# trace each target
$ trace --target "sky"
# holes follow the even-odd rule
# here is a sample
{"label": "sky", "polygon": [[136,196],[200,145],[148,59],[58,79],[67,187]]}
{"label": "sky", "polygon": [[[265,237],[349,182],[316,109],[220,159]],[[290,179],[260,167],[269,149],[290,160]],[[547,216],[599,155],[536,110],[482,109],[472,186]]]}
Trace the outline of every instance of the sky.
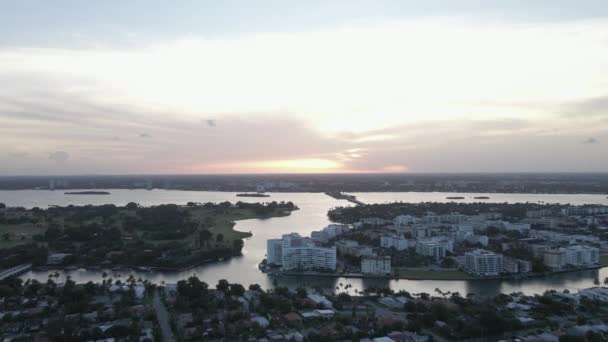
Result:
{"label": "sky", "polygon": [[0,175],[95,174],[298,173],[393,172],[607,172],[608,168],[608,11],[605,1],[433,0],[423,2],[402,0],[336,1],[257,0],[194,1],[126,0],[82,1],[0,0]]}

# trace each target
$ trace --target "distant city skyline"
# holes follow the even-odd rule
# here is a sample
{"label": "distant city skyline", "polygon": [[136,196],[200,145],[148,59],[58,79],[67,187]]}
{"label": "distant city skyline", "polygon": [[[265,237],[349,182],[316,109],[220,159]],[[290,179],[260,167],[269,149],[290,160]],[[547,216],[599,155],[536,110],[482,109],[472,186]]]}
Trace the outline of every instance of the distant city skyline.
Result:
{"label": "distant city skyline", "polygon": [[428,1],[423,6],[413,1],[182,1],[170,7],[159,1],[48,2],[30,0],[0,3],[0,171],[0,175],[117,174],[445,172],[607,172],[606,144],[608,137],[608,8],[603,1]]}

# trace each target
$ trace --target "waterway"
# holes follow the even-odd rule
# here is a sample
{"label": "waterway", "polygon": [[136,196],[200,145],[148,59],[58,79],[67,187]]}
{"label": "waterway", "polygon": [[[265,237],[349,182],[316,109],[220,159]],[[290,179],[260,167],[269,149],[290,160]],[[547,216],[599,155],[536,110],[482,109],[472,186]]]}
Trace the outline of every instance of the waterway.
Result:
{"label": "waterway", "polygon": [[[369,287],[390,287],[395,290],[406,290],[413,293],[425,292],[430,293],[437,288],[446,291],[458,292],[462,294],[491,295],[502,293],[522,292],[528,294],[541,293],[548,289],[575,291],[582,288],[590,287],[608,277],[608,268],[597,270],[588,270],[520,280],[479,280],[457,281],[366,279],[285,276],[271,277],[259,271],[257,265],[265,256],[267,239],[278,237],[282,234],[295,231],[305,236],[329,224],[326,213],[330,209],[337,206],[350,206],[349,202],[331,198],[321,193],[271,193],[269,198],[256,198],[236,197],[236,193],[159,190],[108,190],[111,195],[64,195],[62,191],[27,190],[23,191],[0,191],[0,202],[10,206],[37,207],[45,208],[51,205],[117,204],[123,205],[129,202],[136,202],[145,206],[169,203],[184,204],[190,201],[198,202],[243,201],[251,202],[266,201],[292,201],[300,208],[289,216],[266,219],[255,219],[238,221],[235,229],[242,231],[251,231],[253,236],[245,240],[243,255],[224,261],[199,266],[180,272],[148,272],[126,271],[120,272],[120,279],[125,279],[131,274],[138,278],[147,279],[157,284],[174,283],[195,274],[213,287],[220,278],[246,285],[256,283],[265,288],[281,285],[292,287],[305,286],[329,289],[342,288],[349,284],[351,294]],[[438,201],[448,201],[447,196],[464,196],[467,203],[477,196],[489,196],[488,202],[534,202],[608,205],[608,200],[605,195],[503,194],[484,194],[422,193],[407,192],[403,193],[354,193],[360,200],[367,203]],[[102,271],[80,270],[61,272],[57,281],[62,282],[67,275],[77,282],[102,281]],[[32,271],[22,275],[23,279],[35,279],[45,282],[51,272],[43,271]],[[107,276],[117,280],[119,274],[109,271]]]}

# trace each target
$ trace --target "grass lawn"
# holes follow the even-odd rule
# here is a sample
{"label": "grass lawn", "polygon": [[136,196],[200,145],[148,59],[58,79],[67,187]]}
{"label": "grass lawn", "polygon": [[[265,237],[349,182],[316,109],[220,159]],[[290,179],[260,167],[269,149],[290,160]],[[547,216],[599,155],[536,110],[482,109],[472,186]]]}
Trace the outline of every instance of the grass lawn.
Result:
{"label": "grass lawn", "polygon": [[457,280],[472,279],[475,278],[462,271],[458,270],[435,271],[433,270],[417,270],[401,269],[394,270],[398,278],[407,279],[412,279],[445,280]]}
{"label": "grass lawn", "polygon": [[608,266],[608,255],[604,255],[600,256],[600,265],[603,266]]}
{"label": "grass lawn", "polygon": [[[243,209],[229,208],[221,213],[214,209],[198,208],[189,208],[193,221],[200,223],[199,230],[205,229],[212,233],[212,239],[206,243],[207,249],[212,249],[221,247],[232,248],[234,241],[243,239],[251,236],[252,233],[234,230],[234,222],[240,220],[252,219],[256,218],[261,219],[273,217],[285,216],[291,213],[285,212],[281,209],[277,210],[269,215],[265,216],[261,216],[257,214],[252,210],[248,209]],[[183,242],[193,246],[198,239],[198,231],[192,235],[181,240]],[[158,244],[164,242],[169,242],[164,240],[146,240],[149,242]],[[223,236],[222,241],[216,241],[219,235]]]}
{"label": "grass lawn", "polygon": [[[37,234],[42,234],[46,231],[46,227],[37,227],[30,223],[25,224],[21,224],[9,225],[6,224],[0,225],[0,248],[6,248],[14,246],[19,244],[28,243],[32,241],[32,237]],[[4,234],[9,233],[9,240],[4,240]]]}

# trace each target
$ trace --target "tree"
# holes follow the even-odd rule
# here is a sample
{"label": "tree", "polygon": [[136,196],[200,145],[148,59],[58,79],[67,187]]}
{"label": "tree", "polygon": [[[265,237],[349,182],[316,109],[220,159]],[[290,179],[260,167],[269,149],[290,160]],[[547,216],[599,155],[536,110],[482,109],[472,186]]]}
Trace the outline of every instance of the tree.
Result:
{"label": "tree", "polygon": [[453,258],[452,258],[446,257],[448,258],[443,258],[442,262],[441,263],[441,267],[446,268],[451,268],[455,266],[456,264],[456,263]]}
{"label": "tree", "polygon": [[296,291],[298,297],[302,298],[306,298],[308,294],[306,289],[302,287],[298,287]]}
{"label": "tree", "polygon": [[8,232],[4,233],[2,235],[3,240],[6,241],[10,241],[10,233]]}
{"label": "tree", "polygon": [[221,279],[220,281],[219,279],[217,286],[216,284],[216,289],[219,291],[226,293],[228,290],[230,286],[229,282],[227,280],[223,279]]}
{"label": "tree", "polygon": [[206,246],[208,245],[208,241],[211,239],[212,235],[212,234],[209,230],[205,229],[199,232],[199,237],[200,245],[202,248],[203,244]]}
{"label": "tree", "polygon": [[254,291],[260,291],[262,290],[260,285],[258,284],[252,284],[249,286],[249,290]]}
{"label": "tree", "polygon": [[6,207],[7,206],[3,203],[0,203],[0,209],[5,209]]}
{"label": "tree", "polygon": [[245,288],[240,284],[236,284],[230,284],[230,294],[234,296],[241,296],[244,294],[245,290]]}
{"label": "tree", "polygon": [[126,209],[131,210],[135,210],[140,206],[137,203],[133,202],[129,202],[125,207]]}
{"label": "tree", "polygon": [[216,237],[216,242],[221,242],[225,239],[224,238],[223,234],[219,233],[221,234],[217,234]]}

